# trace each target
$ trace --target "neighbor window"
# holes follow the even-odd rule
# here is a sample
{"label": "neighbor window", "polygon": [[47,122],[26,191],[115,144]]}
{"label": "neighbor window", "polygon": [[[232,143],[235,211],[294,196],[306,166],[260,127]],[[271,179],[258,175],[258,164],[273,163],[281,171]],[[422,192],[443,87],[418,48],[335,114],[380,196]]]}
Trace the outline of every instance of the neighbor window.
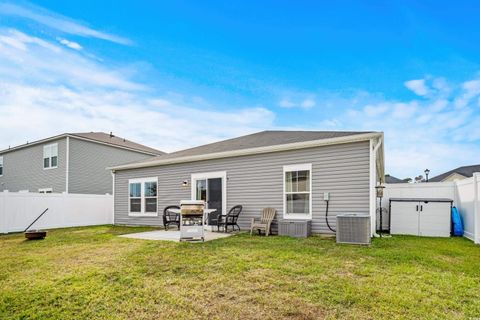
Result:
{"label": "neighbor window", "polygon": [[3,156],[0,156],[0,176],[3,176]]}
{"label": "neighbor window", "polygon": [[129,214],[132,215],[157,216],[157,178],[144,178],[142,179],[135,179],[129,180]]}
{"label": "neighbor window", "polygon": [[55,144],[45,145],[43,148],[43,165],[44,169],[57,168],[58,164],[58,145],[56,142]]}
{"label": "neighbor window", "polygon": [[311,164],[302,164],[300,165],[292,165],[284,166],[284,218],[289,219],[311,219],[312,215],[311,190]]}

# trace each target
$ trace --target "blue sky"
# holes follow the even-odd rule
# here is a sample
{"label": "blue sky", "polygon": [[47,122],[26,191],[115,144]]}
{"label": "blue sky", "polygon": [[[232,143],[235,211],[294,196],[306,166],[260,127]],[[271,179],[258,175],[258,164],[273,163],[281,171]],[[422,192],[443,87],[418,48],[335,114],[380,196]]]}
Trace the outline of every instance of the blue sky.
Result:
{"label": "blue sky", "polygon": [[419,175],[428,166],[433,176],[457,166],[480,163],[480,21],[477,17],[480,2],[414,1],[341,1],[326,3],[315,1],[243,1],[239,2],[159,1],[141,2],[99,1],[82,1],[0,2],[0,112],[1,148],[63,132],[106,131],[167,151],[171,151],[266,129],[339,130],[376,130],[385,132],[387,172],[400,177]]}

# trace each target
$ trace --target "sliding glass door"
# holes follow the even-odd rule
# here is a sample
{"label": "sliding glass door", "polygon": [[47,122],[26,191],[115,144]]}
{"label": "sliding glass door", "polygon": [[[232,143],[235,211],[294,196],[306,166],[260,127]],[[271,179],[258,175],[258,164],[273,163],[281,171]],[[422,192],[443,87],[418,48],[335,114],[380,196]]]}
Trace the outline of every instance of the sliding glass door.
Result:
{"label": "sliding glass door", "polygon": [[217,210],[209,215],[208,224],[211,225],[216,225],[217,217],[218,215],[225,214],[225,203],[226,177],[224,172],[217,173],[209,173],[192,175],[192,198],[195,200],[204,200],[207,208]]}

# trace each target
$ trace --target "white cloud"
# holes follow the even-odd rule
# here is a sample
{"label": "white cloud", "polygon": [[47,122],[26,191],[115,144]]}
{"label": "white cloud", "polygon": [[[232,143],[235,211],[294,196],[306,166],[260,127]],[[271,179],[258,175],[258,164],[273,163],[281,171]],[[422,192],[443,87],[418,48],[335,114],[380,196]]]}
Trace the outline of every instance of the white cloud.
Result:
{"label": "white cloud", "polygon": [[279,106],[283,108],[295,108],[310,109],[316,106],[316,102],[314,98],[312,97],[308,97],[304,98],[299,98],[295,99],[289,98],[284,98],[279,101]]}
{"label": "white cloud", "polygon": [[463,91],[461,95],[455,99],[455,104],[457,108],[462,108],[469,104],[472,100],[480,95],[480,80],[476,79],[464,82],[462,86]]}
{"label": "white cloud", "polygon": [[128,39],[118,36],[93,29],[81,23],[49,11],[40,7],[32,5],[26,5],[22,6],[11,3],[0,3],[0,15],[4,15],[15,16],[31,20],[43,25],[62,32],[64,33],[86,37],[95,38],[117,43],[127,45],[131,45],[132,41]]}
{"label": "white cloud", "polygon": [[300,105],[301,105],[302,108],[308,109],[314,107],[316,104],[315,100],[311,98],[306,98],[308,99],[303,100]]}
{"label": "white cloud", "polygon": [[426,84],[426,83],[425,79],[417,79],[415,80],[411,80],[404,83],[405,86],[412,91],[417,95],[422,96],[426,96],[430,91]]}
{"label": "white cloud", "polygon": [[57,38],[58,41],[62,44],[72,49],[77,50],[81,50],[82,48],[82,46],[76,42],[61,38]]}
{"label": "white cloud", "polygon": [[81,56],[70,50],[66,50],[62,47],[38,38],[27,35],[17,30],[9,29],[0,29],[0,56],[2,60],[0,63],[0,71],[4,68],[12,68],[14,65],[16,72],[7,76],[16,78],[18,80],[27,80],[31,83],[35,82],[42,84],[60,83],[66,86],[74,86],[78,85],[95,87],[102,86],[127,90],[141,90],[146,88],[144,86],[129,79],[122,75],[128,70],[119,70],[107,68],[95,61]]}
{"label": "white cloud", "polygon": [[[77,51],[68,49],[59,44],[53,43],[13,30],[0,30],[0,120],[0,130],[2,136],[0,149],[34,140],[65,132],[98,131],[110,132],[165,151],[171,151],[245,134],[272,127],[275,117],[274,113],[262,107],[246,108],[230,111],[223,111],[220,107],[197,109],[186,103],[180,103],[166,98],[149,87],[135,81],[127,74],[136,74],[130,70],[119,70],[81,55]],[[198,101],[199,97],[192,97],[192,101]]]}
{"label": "white cloud", "polygon": [[388,110],[389,106],[384,104],[380,104],[378,105],[368,105],[363,108],[364,112],[369,116],[373,116],[380,115],[384,113]]}
{"label": "white cloud", "polygon": [[[342,118],[335,114],[331,120],[323,119],[320,123],[322,129],[339,130],[349,130],[384,131],[385,135],[386,165],[387,173],[403,178],[421,174],[425,168],[430,168],[432,177],[446,171],[459,166],[478,163],[480,158],[480,110],[477,99],[480,95],[480,80],[472,79],[462,83],[446,85],[446,81],[442,80],[426,97],[399,102],[384,98],[372,103],[366,99],[352,97],[351,102],[336,100],[337,110],[347,110]],[[464,100],[463,108],[459,109],[456,102],[459,98]],[[351,107],[355,103],[357,107]]]}
{"label": "white cloud", "polygon": [[416,102],[413,102],[409,103],[395,103],[393,106],[393,110],[392,117],[398,119],[408,119],[412,117],[416,112],[417,108],[417,104]]}
{"label": "white cloud", "polygon": [[296,106],[296,104],[295,104],[289,100],[287,99],[281,99],[279,103],[279,106],[285,108],[292,108]]}

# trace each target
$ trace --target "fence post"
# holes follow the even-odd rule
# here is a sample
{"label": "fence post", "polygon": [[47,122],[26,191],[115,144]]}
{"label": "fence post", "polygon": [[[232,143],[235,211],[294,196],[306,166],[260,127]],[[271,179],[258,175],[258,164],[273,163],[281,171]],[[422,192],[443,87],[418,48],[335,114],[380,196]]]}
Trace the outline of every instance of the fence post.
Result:
{"label": "fence post", "polygon": [[8,233],[7,220],[7,216],[5,211],[6,207],[5,203],[6,199],[5,195],[5,191],[0,193],[0,233]]}
{"label": "fence post", "polygon": [[480,205],[479,200],[480,202],[479,195],[479,194],[480,173],[476,172],[473,175],[473,179],[474,201],[474,243],[476,244],[480,244]]}

